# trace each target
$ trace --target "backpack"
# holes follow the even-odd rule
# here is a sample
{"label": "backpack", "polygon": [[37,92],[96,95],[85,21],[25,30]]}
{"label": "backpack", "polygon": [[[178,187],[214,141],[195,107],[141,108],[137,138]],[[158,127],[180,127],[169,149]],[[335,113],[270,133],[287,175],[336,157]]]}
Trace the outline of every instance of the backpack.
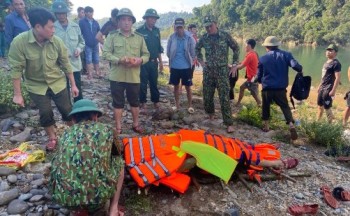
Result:
{"label": "backpack", "polygon": [[309,96],[311,85],[311,77],[309,76],[303,76],[303,74],[301,73],[297,73],[295,77],[295,79],[293,83],[292,88],[290,92],[290,99],[294,109],[295,109],[294,101],[293,98],[297,99],[298,100],[304,100],[308,98]]}

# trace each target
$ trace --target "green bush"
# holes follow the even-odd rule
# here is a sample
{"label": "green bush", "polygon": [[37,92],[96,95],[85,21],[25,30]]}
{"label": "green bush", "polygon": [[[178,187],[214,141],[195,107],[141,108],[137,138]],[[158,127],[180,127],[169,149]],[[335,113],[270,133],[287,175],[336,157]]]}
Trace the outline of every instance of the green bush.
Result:
{"label": "green bush", "polygon": [[312,143],[329,148],[335,147],[335,148],[339,149],[343,146],[344,146],[346,142],[343,137],[343,128],[341,124],[339,123],[333,123],[331,124],[326,121],[311,121],[305,118],[301,118],[301,130]]}
{"label": "green bush", "polygon": [[[6,72],[2,71],[0,71],[0,112],[6,112],[12,110],[18,110],[19,106],[14,103],[13,102],[13,84],[11,76]],[[22,93],[25,103],[27,106],[30,102],[30,98],[25,86],[26,85],[21,85],[21,89]]]}
{"label": "green bush", "polygon": [[[261,108],[257,106],[254,101],[254,103],[250,103],[246,105],[244,105],[237,115],[238,120],[242,121],[250,125],[261,128],[263,127],[263,122],[261,118],[261,112],[262,112]],[[270,109],[270,114],[271,114],[270,118],[269,127],[272,129],[279,129],[286,128],[287,126],[284,119],[283,115],[278,106],[274,105],[272,105]]]}

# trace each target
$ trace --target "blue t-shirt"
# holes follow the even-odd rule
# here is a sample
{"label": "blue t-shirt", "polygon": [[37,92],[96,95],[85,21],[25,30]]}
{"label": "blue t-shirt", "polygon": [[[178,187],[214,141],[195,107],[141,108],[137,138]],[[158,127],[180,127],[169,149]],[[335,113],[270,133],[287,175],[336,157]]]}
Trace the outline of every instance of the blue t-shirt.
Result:
{"label": "blue t-shirt", "polygon": [[176,37],[177,43],[176,53],[172,61],[171,62],[171,68],[178,69],[186,69],[191,68],[191,65],[186,58],[185,49],[185,38],[183,37]]}

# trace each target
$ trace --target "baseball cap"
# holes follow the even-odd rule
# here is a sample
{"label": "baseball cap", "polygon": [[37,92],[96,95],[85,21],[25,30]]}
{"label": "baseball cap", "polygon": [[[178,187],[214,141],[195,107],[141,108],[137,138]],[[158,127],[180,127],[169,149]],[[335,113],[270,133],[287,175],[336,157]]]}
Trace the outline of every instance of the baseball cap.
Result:
{"label": "baseball cap", "polygon": [[185,23],[184,19],[180,18],[176,18],[174,23],[175,29],[177,27],[181,27],[179,26],[184,27]]}
{"label": "baseball cap", "polygon": [[325,49],[328,50],[335,50],[333,51],[338,52],[338,48],[335,44],[331,44]]}

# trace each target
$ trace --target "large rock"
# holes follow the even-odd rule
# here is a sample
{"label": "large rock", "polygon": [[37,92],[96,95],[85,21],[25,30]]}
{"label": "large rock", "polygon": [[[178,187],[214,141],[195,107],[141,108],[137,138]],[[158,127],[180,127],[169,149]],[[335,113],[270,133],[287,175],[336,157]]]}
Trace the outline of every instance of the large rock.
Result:
{"label": "large rock", "polygon": [[16,173],[16,170],[15,169],[6,167],[0,166],[0,176],[8,176],[8,175]]}
{"label": "large rock", "polygon": [[0,192],[0,206],[3,205],[7,204],[18,197],[19,195],[19,190],[15,189],[11,189],[13,190],[2,192]]}
{"label": "large rock", "polygon": [[16,214],[20,214],[25,213],[29,208],[29,206],[25,201],[17,199],[10,202],[10,203],[7,208],[7,213],[11,215]]}
{"label": "large rock", "polygon": [[170,107],[163,107],[165,108],[160,108],[155,112],[154,112],[152,116],[152,120],[169,120],[173,117],[172,116],[174,113],[173,109]]}
{"label": "large rock", "polygon": [[51,163],[44,163],[39,162],[35,163],[31,163],[27,164],[24,168],[24,171],[28,173],[40,173],[46,175],[48,175],[50,172]]}
{"label": "large rock", "polygon": [[29,114],[25,111],[17,114],[16,113],[16,117],[21,119],[24,120],[29,118]]}
{"label": "large rock", "polygon": [[33,128],[29,127],[26,128],[20,133],[10,138],[10,141],[15,143],[16,142],[21,142],[19,143],[23,142],[28,141],[31,139],[31,133],[30,133]]}
{"label": "large rock", "polygon": [[3,120],[0,122],[0,128],[2,132],[6,132],[14,123],[14,120],[12,118],[8,118]]}

